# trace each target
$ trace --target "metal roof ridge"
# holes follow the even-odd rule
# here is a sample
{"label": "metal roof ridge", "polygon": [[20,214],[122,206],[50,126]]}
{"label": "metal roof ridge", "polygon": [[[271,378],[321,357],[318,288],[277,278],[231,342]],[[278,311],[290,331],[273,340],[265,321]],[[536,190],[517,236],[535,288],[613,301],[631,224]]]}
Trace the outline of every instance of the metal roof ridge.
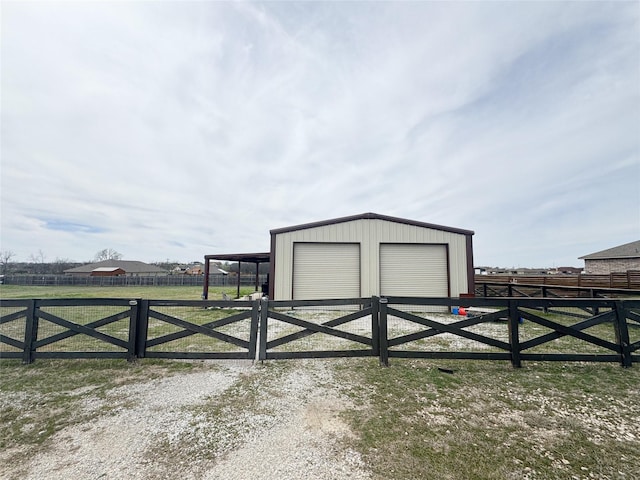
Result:
{"label": "metal roof ridge", "polygon": [[286,227],[278,228],[270,230],[271,235],[276,234],[312,228],[358,220],[382,220],[391,222],[417,226],[467,235],[474,235],[474,231],[459,228],[440,225],[403,218],[379,214],[371,212],[366,213],[307,223]]}

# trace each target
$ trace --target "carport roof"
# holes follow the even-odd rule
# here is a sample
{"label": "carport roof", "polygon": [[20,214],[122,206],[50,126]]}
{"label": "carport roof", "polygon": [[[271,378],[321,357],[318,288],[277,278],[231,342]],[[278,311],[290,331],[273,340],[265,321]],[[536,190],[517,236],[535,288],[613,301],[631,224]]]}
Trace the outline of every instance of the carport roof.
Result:
{"label": "carport roof", "polygon": [[270,230],[271,235],[306,229],[353,221],[365,219],[381,220],[415,226],[455,233],[466,235],[474,235],[474,231],[457,228],[416,221],[397,217],[387,216],[369,212],[357,215],[343,217],[282,228]]}
{"label": "carport roof", "polygon": [[263,263],[270,262],[271,256],[269,252],[265,253],[247,253],[225,254],[219,254],[205,255],[205,260],[214,260],[233,261],[255,263]]}

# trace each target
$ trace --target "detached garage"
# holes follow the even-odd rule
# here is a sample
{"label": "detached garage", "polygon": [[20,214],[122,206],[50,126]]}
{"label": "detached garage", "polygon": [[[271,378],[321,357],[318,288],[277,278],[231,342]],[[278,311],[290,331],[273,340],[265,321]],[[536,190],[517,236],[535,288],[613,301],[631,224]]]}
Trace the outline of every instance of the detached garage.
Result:
{"label": "detached garage", "polygon": [[270,298],[278,300],[355,298],[377,295],[386,296],[447,297],[473,292],[473,280],[472,231],[369,213],[359,215],[271,230],[271,267],[269,293]]}

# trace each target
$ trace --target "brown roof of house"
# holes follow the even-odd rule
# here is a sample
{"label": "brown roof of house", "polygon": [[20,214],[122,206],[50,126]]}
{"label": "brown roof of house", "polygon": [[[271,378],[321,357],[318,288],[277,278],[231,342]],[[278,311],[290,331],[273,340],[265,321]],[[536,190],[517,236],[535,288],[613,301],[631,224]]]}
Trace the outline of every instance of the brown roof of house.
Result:
{"label": "brown roof of house", "polygon": [[597,252],[580,257],[579,259],[591,260],[602,259],[635,258],[640,258],[640,240],[639,240]]}
{"label": "brown roof of house", "polygon": [[64,273],[91,273],[94,269],[107,267],[112,268],[121,268],[127,273],[135,273],[139,274],[146,273],[166,273],[167,271],[157,266],[138,261],[114,260],[105,260],[103,261],[84,265],[74,268],[65,270]]}

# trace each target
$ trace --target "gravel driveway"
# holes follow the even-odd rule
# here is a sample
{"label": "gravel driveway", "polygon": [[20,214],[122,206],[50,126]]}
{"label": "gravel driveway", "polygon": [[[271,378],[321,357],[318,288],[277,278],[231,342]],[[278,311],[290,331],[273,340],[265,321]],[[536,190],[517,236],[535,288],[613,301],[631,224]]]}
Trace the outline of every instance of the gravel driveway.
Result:
{"label": "gravel driveway", "polygon": [[85,392],[81,409],[98,413],[106,404],[116,407],[107,415],[98,415],[90,422],[66,428],[55,435],[51,446],[32,457],[24,451],[24,461],[3,467],[2,478],[28,480],[59,479],[204,479],[209,480],[260,479],[366,479],[370,477],[358,454],[341,445],[340,440],[350,436],[349,428],[339,418],[340,412],[349,406],[348,400],[339,393],[332,376],[331,366],[325,362],[298,360],[294,362],[272,362],[263,366],[240,362],[210,362],[210,367],[153,381],[120,387],[110,391],[107,399],[98,399]]}

